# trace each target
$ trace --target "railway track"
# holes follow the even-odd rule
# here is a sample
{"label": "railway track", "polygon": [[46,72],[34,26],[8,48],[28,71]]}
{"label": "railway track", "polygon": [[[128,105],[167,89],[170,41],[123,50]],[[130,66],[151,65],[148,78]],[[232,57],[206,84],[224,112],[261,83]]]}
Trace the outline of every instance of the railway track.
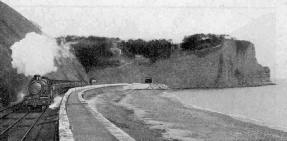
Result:
{"label": "railway track", "polygon": [[33,111],[23,110],[23,108],[16,108],[20,105],[16,105],[0,110],[0,141],[11,140],[31,141],[36,140],[34,141],[41,140],[59,140],[58,137],[58,109],[50,109],[46,108],[42,111],[36,111],[38,110]]}

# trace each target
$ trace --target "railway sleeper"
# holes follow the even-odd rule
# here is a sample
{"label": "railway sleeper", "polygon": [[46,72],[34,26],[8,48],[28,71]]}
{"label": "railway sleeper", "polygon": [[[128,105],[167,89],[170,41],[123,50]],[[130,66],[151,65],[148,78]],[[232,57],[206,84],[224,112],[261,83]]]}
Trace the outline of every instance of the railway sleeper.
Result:
{"label": "railway sleeper", "polygon": [[14,117],[16,118],[12,117],[5,117],[1,118],[7,120],[10,119],[15,120],[20,118]]}
{"label": "railway sleeper", "polygon": [[16,125],[16,128],[20,128],[29,127],[32,125],[28,124],[26,125]]}
{"label": "railway sleeper", "polygon": [[58,118],[57,120],[54,120],[50,121],[37,124],[36,126],[40,126],[41,125],[54,123],[58,122]]}
{"label": "railway sleeper", "polygon": [[10,126],[8,125],[1,125],[2,128],[8,128]]}
{"label": "railway sleeper", "polygon": [[[8,120],[8,119],[15,120],[20,119],[15,117],[15,118],[13,117],[13,118],[11,118],[9,117],[9,118],[3,117],[2,119]],[[33,118],[31,117],[31,118],[25,118],[25,120],[34,120],[38,118]],[[1,119],[1,118],[0,119]]]}
{"label": "railway sleeper", "polygon": [[29,118],[25,118],[25,120],[34,120],[38,118],[30,117]]}
{"label": "railway sleeper", "polygon": [[56,114],[50,115],[42,117],[43,118],[47,118],[55,116],[56,116],[60,115],[58,113]]}
{"label": "railway sleeper", "polygon": [[[26,127],[30,127],[32,125],[30,124],[24,124],[22,125],[16,125],[12,128],[16,127],[17,128]],[[11,125],[2,125],[3,128],[7,128]]]}
{"label": "railway sleeper", "polygon": [[9,115],[13,113],[14,112],[10,112],[8,113],[7,113],[3,115],[1,115],[0,119],[4,119]]}

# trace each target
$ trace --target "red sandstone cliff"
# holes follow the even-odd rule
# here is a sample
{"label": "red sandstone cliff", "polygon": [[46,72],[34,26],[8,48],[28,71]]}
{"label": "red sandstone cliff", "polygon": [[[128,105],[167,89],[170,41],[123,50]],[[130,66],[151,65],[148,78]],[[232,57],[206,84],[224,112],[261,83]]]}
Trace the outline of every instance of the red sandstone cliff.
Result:
{"label": "red sandstone cliff", "polygon": [[194,88],[217,87],[228,87],[251,86],[258,86],[268,84],[270,83],[270,71],[268,67],[262,67],[257,61],[255,57],[255,48],[253,44],[247,41],[225,40],[221,45],[213,48],[194,52],[180,52],[173,54],[171,58],[166,60],[160,60],[153,64],[149,65],[139,65],[142,64],[136,61],[130,64],[115,68],[98,69],[91,72],[89,72],[89,76],[97,79],[97,83],[105,83],[126,82],[130,83],[139,82],[144,82],[144,77],[150,77],[153,79],[153,83],[162,83],[174,88]]}

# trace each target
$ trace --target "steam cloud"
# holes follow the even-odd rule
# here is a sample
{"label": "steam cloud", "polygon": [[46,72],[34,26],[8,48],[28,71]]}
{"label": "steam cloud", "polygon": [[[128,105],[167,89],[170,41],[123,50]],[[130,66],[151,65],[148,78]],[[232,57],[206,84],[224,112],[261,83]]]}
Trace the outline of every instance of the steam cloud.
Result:
{"label": "steam cloud", "polygon": [[57,45],[56,40],[47,36],[37,34],[33,32],[32,33],[28,33],[25,38],[18,42],[14,43],[15,44],[11,47],[12,53],[12,60],[13,58],[12,64],[13,68],[17,68],[18,74],[22,73],[26,76],[32,75],[30,76],[32,76],[36,74],[43,75],[57,70],[54,60],[59,60],[59,58],[64,57],[68,57],[69,55],[69,50],[67,47],[59,46]]}
{"label": "steam cloud", "polygon": [[12,105],[18,104],[19,103],[23,101],[26,94],[25,94],[22,92],[21,92],[17,94],[17,101],[9,103]]}

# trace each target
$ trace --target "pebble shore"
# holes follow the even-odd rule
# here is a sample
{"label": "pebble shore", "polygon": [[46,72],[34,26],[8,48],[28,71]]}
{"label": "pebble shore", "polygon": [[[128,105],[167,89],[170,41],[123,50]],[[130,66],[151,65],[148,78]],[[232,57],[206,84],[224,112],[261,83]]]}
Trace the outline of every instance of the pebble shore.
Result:
{"label": "pebble shore", "polygon": [[167,90],[117,90],[98,96],[96,103],[97,108],[105,117],[131,136],[137,140],[213,140],[287,140],[287,133],[285,132],[237,120],[227,115],[217,113],[193,108],[187,108],[177,100],[169,97],[165,97],[164,94]]}

